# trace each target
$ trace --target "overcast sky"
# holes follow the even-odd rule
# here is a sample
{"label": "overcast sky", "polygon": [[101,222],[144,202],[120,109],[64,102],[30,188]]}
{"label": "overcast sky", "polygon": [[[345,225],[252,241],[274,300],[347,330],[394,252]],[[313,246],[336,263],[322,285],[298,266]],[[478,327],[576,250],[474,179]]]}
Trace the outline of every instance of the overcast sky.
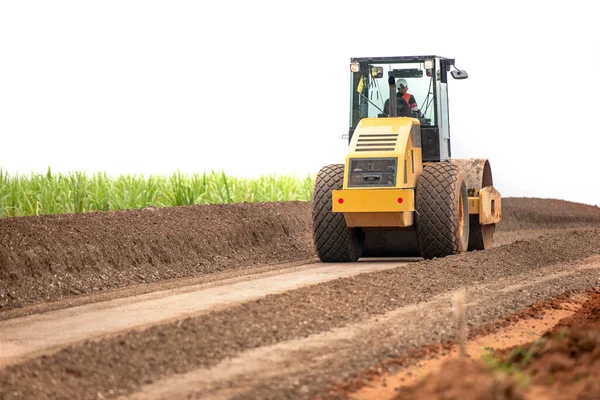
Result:
{"label": "overcast sky", "polygon": [[223,170],[231,175],[252,176],[272,173],[306,175],[326,164],[343,162],[347,147],[349,92],[350,57],[435,54],[456,59],[457,67],[468,71],[470,79],[450,82],[449,89],[453,158],[489,158],[496,186],[504,196],[557,198],[600,205],[600,186],[597,179],[600,142],[598,115],[600,108],[600,30],[597,18],[600,7],[595,0],[547,1],[356,1],[334,2],[304,0],[300,2],[268,1],[54,1],[0,1],[0,166],[11,173],[45,172],[49,165],[55,171],[161,174]]}

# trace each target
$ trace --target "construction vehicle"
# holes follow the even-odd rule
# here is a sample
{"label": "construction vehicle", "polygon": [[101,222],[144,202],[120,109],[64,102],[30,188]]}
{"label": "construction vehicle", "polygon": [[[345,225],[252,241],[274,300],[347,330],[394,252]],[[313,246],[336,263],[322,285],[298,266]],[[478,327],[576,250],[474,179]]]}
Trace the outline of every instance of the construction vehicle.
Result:
{"label": "construction vehicle", "polygon": [[[501,194],[494,188],[490,163],[487,159],[451,159],[448,87],[449,75],[456,79],[465,79],[469,75],[455,66],[455,60],[438,56],[409,56],[400,57],[351,58],[351,79],[350,126],[345,164],[333,164],[323,167],[318,173],[313,192],[313,239],[318,256],[322,262],[353,262],[362,257],[401,257],[416,256],[428,259],[452,255],[474,250],[485,250],[492,246],[495,227],[501,220]],[[398,96],[397,79],[407,86],[418,106],[411,109],[405,94]]]}

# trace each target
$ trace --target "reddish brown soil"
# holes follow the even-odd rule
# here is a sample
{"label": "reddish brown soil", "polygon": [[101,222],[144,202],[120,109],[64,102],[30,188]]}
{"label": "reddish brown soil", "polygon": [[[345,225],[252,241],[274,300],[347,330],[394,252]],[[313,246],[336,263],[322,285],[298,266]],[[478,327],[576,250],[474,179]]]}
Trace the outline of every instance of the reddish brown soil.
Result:
{"label": "reddish brown soil", "polygon": [[600,290],[594,290],[577,314],[563,320],[540,339],[527,345],[498,352],[492,356],[491,361],[460,359],[455,359],[444,364],[442,373],[434,374],[412,387],[400,389],[397,400],[422,398],[433,399],[594,399],[600,398]]}
{"label": "reddish brown soil", "polygon": [[[376,367],[356,374],[354,377],[332,387],[327,396],[322,396],[323,399],[329,399],[346,398],[348,393],[355,393],[372,381],[382,377],[382,372],[402,368],[407,368],[423,360],[434,359],[446,354],[458,343],[455,339],[451,339],[411,349],[399,358],[390,358]],[[569,304],[576,292],[566,292],[558,296],[533,304],[527,308],[483,325],[470,328],[468,332],[467,339],[489,335],[520,321],[534,319],[543,319],[546,311],[554,309],[562,309],[564,303]],[[447,380],[439,384],[444,387],[449,382],[453,382],[455,376],[474,370],[482,370],[487,373],[490,369],[483,363],[462,362],[462,360],[453,360],[444,365],[443,371],[447,366],[459,365],[455,370],[451,370]],[[459,387],[471,390],[471,381],[459,382]],[[573,318],[586,318],[586,311],[583,307]],[[402,389],[402,395],[415,393],[415,387]],[[485,399],[489,398],[489,392],[484,392],[482,397],[471,397]],[[505,349],[504,355],[509,355],[512,349]],[[557,327],[563,326],[565,319]],[[500,381],[504,383],[504,375]],[[473,391],[476,395],[479,389]],[[448,397],[450,399],[463,397]],[[444,379],[440,374],[440,380]],[[426,395],[432,395],[429,391]],[[494,378],[492,373],[490,378]]]}
{"label": "reddish brown soil", "polygon": [[[178,278],[195,276],[233,269],[315,257],[311,233],[311,202],[285,202],[281,203],[248,203],[225,205],[207,205],[65,215],[0,218],[0,312],[29,304],[74,297],[81,294],[98,292]],[[557,200],[518,198],[505,198],[503,202],[503,221],[498,228],[500,232],[527,229],[542,229],[593,226],[600,226],[600,208]]]}

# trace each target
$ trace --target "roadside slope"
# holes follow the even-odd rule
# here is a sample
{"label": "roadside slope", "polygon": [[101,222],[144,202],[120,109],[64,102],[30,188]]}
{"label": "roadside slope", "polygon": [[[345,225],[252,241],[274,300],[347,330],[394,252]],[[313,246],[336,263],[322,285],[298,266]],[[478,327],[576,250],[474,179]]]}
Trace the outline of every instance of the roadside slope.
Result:
{"label": "roadside slope", "polygon": [[600,397],[600,290],[597,289],[588,294],[588,299],[575,314],[562,320],[538,339],[522,346],[495,351],[480,359],[453,359],[445,362],[440,371],[431,374],[413,385],[396,389],[397,394],[393,400],[428,399],[457,399],[471,397],[477,392],[477,398],[500,398],[509,400],[570,399],[596,399]]}
{"label": "roadside slope", "polygon": [[600,223],[600,208],[596,206],[554,199],[525,198],[521,197],[502,198],[502,223],[498,225],[498,230],[503,231],[515,231],[529,229],[542,229],[571,228],[589,226],[598,226]]}
{"label": "roadside slope", "polygon": [[29,217],[0,218],[0,311],[33,303],[165,280],[214,273],[230,269],[312,258],[309,204],[302,202],[283,202],[279,203],[245,203],[225,205],[202,205],[186,207],[152,208],[137,210]]}

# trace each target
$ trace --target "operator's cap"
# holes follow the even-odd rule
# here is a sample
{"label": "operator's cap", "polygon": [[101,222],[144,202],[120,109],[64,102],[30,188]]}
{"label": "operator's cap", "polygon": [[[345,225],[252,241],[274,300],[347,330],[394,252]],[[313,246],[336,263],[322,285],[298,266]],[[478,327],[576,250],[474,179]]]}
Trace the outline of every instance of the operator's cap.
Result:
{"label": "operator's cap", "polygon": [[408,85],[406,80],[401,78],[397,80],[396,85],[398,87],[407,87]]}

